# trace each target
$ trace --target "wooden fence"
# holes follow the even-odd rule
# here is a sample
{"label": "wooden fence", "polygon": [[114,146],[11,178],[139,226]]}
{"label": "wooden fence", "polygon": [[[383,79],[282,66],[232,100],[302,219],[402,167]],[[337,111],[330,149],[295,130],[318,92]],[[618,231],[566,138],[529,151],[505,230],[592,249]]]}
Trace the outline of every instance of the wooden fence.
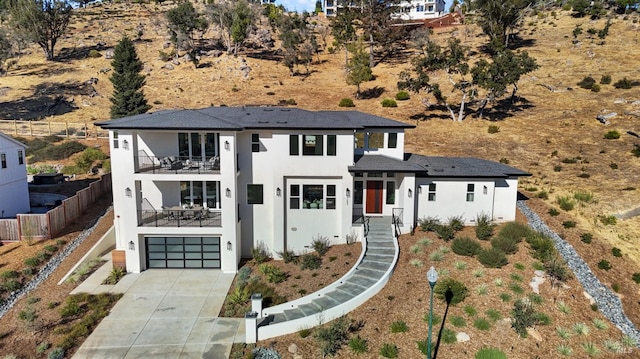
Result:
{"label": "wooden fence", "polygon": [[52,238],[63,231],[63,229],[80,216],[87,208],[98,200],[103,195],[111,192],[112,187],[111,182],[111,174],[105,174],[98,180],[90,183],[89,187],[83,189],[79,191],[75,195],[64,200],[62,204],[52,209],[44,214],[19,214],[16,219],[4,219],[0,220],[0,240],[7,241],[32,240],[47,239]]}
{"label": "wooden fence", "polygon": [[101,128],[90,122],[79,123],[59,122],[55,122],[43,120],[38,121],[36,120],[31,121],[21,120],[0,120],[0,132],[17,136],[46,137],[44,136],[55,135],[67,138],[85,139],[108,138],[108,131]]}

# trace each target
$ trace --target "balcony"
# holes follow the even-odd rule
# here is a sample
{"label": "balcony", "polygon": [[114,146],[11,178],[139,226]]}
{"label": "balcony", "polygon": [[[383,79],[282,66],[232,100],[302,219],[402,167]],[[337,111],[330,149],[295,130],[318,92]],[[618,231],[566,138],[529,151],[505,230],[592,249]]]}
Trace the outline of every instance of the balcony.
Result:
{"label": "balcony", "polygon": [[185,208],[177,206],[161,209],[163,210],[140,210],[140,221],[139,226],[146,227],[221,227],[221,221],[222,211],[204,208],[199,206],[194,206],[191,208]]}
{"label": "balcony", "polygon": [[208,174],[220,172],[220,159],[218,156],[206,157],[198,157],[164,156],[160,157],[144,155],[141,155],[136,157],[138,165],[135,173],[152,173],[165,174],[169,173],[178,174]]}

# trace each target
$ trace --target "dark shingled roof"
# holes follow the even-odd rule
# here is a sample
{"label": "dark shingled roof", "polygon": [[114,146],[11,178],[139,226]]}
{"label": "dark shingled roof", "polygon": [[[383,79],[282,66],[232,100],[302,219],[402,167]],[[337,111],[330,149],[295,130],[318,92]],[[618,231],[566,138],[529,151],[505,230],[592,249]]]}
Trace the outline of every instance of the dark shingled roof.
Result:
{"label": "dark shingled roof", "polygon": [[404,159],[408,162],[419,166],[423,168],[426,174],[423,176],[430,177],[486,177],[495,178],[517,176],[531,176],[531,174],[513,167],[496,162],[482,159],[466,157],[440,157],[426,156],[411,154],[406,154]]}
{"label": "dark shingled roof", "polygon": [[354,166],[349,167],[350,172],[405,172],[424,172],[424,168],[416,164],[382,155],[365,155],[361,156],[357,156]]}
{"label": "dark shingled roof", "polygon": [[269,107],[210,107],[205,109],[193,110],[164,110],[96,123],[104,129],[136,129],[159,130],[223,130],[238,131],[252,129],[334,129],[353,130],[369,128],[395,128],[399,129],[412,128],[416,126],[385,118],[355,111],[311,111],[295,108]]}

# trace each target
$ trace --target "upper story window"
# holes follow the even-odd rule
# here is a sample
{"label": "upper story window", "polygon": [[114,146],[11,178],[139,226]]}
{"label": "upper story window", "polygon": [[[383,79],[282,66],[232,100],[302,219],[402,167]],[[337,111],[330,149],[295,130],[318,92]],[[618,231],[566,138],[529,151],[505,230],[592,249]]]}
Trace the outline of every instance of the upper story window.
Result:
{"label": "upper story window", "polygon": [[299,155],[299,135],[290,135],[289,139],[290,141],[289,147],[290,151],[290,155],[295,155],[295,156]]}
{"label": "upper story window", "polygon": [[18,153],[18,163],[19,165],[23,165],[24,163],[23,151],[19,150]]}
{"label": "upper story window", "polygon": [[397,133],[389,133],[388,136],[388,148],[397,148]]}
{"label": "upper story window", "polygon": [[247,184],[247,204],[263,204],[263,185],[261,184]]}
{"label": "upper story window", "polygon": [[323,135],[303,135],[303,155],[316,155],[323,156]]}
{"label": "upper story window", "polygon": [[428,6],[428,12],[433,12],[434,10],[434,9],[433,5],[429,5],[431,6]]}
{"label": "upper story window", "polygon": [[474,197],[475,185],[473,184],[467,184],[467,188],[466,201],[468,202],[472,202],[474,201]]}
{"label": "upper story window", "polygon": [[425,6],[421,4],[418,4],[416,7],[416,11],[419,12],[424,12],[425,8]]}
{"label": "upper story window", "polygon": [[0,153],[0,160],[1,168],[7,168],[7,165],[6,154],[2,153],[1,155]]}
{"label": "upper story window", "polygon": [[260,150],[260,141],[259,134],[255,133],[251,135],[252,151],[253,152],[259,152]]}
{"label": "upper story window", "polygon": [[384,133],[369,133],[368,136],[368,148],[371,149],[375,149],[384,148]]}
{"label": "upper story window", "polygon": [[386,204],[391,204],[391,205],[395,204],[395,182],[391,181],[387,181],[386,201]]}
{"label": "upper story window", "polygon": [[365,133],[361,132],[357,132],[356,134],[355,132],[355,148],[360,149],[360,148],[364,148],[365,142]]}
{"label": "upper story window", "polygon": [[113,131],[113,147],[114,149],[118,149],[119,148],[118,131]]}
{"label": "upper story window", "polygon": [[337,151],[337,140],[336,135],[327,135],[327,155],[330,156],[335,156]]}
{"label": "upper story window", "polygon": [[428,201],[435,201],[436,199],[436,184],[434,183],[432,183],[428,185]]}

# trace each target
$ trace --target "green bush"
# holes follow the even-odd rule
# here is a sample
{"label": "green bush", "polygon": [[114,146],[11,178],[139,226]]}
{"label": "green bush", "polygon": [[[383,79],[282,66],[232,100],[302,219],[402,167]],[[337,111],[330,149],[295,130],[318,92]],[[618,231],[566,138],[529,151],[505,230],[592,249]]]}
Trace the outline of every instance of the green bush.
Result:
{"label": "green bush", "polygon": [[67,300],[64,306],[59,309],[59,312],[62,318],[74,317],[79,314],[80,314],[81,310],[81,308],[79,304],[75,301],[67,299]]}
{"label": "green bush", "polygon": [[582,242],[587,243],[585,244],[590,244],[592,241],[593,235],[590,233],[582,233],[580,236]]}
{"label": "green bush", "polygon": [[71,141],[56,145],[51,145],[47,144],[46,147],[40,149],[34,152],[32,158],[30,162],[51,161],[55,161],[69,158],[74,154],[84,151],[86,148],[86,146],[76,141]]}
{"label": "green bush", "polygon": [[60,347],[56,347],[48,354],[47,359],[63,359],[65,355],[65,351],[64,349]]}
{"label": "green bush", "polygon": [[20,282],[15,279],[9,279],[0,283],[0,292],[6,291],[8,292],[12,292],[22,288],[22,286],[21,282]]}
{"label": "green bush", "polygon": [[330,243],[328,238],[323,236],[318,235],[317,237],[313,239],[311,245],[313,249],[317,252],[320,257],[324,256],[328,251],[330,247]]}
{"label": "green bush", "polygon": [[514,239],[500,235],[499,235],[491,239],[491,244],[493,248],[498,249],[507,254],[515,254],[518,250],[518,241]]}
{"label": "green bush", "polygon": [[359,354],[366,353],[368,350],[368,345],[367,341],[359,336],[355,336],[350,339],[348,344],[351,350],[355,353]]}
{"label": "green bush", "polygon": [[638,284],[640,284],[640,272],[634,272],[632,276],[632,280]]}
{"label": "green bush", "polygon": [[457,232],[462,230],[463,228],[464,230],[464,224],[462,216],[453,216],[448,219],[448,224],[453,230]]}
{"label": "green bush", "polygon": [[593,85],[597,84],[596,83],[596,81],[593,77],[589,76],[586,76],[588,77],[582,78],[584,79],[577,83],[578,86],[584,89],[592,89]]}
{"label": "green bush", "polygon": [[560,207],[562,209],[565,211],[569,211],[574,209],[575,203],[569,196],[559,196],[556,200],[557,203]]}
{"label": "green bush", "polygon": [[472,257],[475,256],[482,247],[478,242],[468,237],[460,237],[453,240],[451,245],[451,249],[455,254]]}
{"label": "green bush", "polygon": [[36,257],[29,257],[31,258],[27,258],[24,260],[24,264],[29,267],[37,267],[42,262]]}
{"label": "green bush", "polygon": [[490,134],[494,134],[500,132],[500,127],[496,125],[489,125],[488,128],[487,132]]}
{"label": "green bush", "polygon": [[279,268],[272,265],[265,263],[259,264],[259,270],[266,278],[268,282],[273,283],[280,283],[286,280],[287,274]]}
{"label": "green bush", "polygon": [[400,91],[395,95],[395,99],[399,101],[403,101],[411,99],[410,98],[409,93],[405,91]]}
{"label": "green bush", "polygon": [[440,220],[436,218],[432,217],[427,217],[419,220],[418,223],[422,231],[433,232],[435,232],[440,225]]}
{"label": "green bush", "polygon": [[98,51],[94,49],[90,49],[92,50],[89,50],[88,55],[89,58],[97,58],[102,57],[102,54]]}
{"label": "green bush", "polygon": [[251,254],[254,261],[258,264],[264,263],[265,262],[270,259],[270,255],[268,249],[264,243],[265,242],[260,241],[258,244],[251,249]]}
{"label": "green bush", "polygon": [[386,358],[397,358],[399,352],[398,347],[394,344],[384,343],[379,352],[380,355]]}
{"label": "green bush", "polygon": [[599,217],[602,224],[607,225],[614,225],[617,223],[617,219],[614,215],[610,215],[608,216],[601,216]]}
{"label": "green bush", "polygon": [[553,240],[539,233],[529,236],[526,240],[528,244],[529,244],[533,251],[532,256],[537,259],[544,263],[555,258],[556,254],[556,251]]}
{"label": "green bush", "polygon": [[509,222],[504,224],[497,235],[500,236],[512,239],[519,243],[524,239],[531,234],[532,231],[528,225],[517,222]]}
{"label": "green bush", "polygon": [[567,267],[565,262],[557,257],[544,263],[544,268],[547,275],[554,280],[565,281],[571,278],[571,271]]}
{"label": "green bush", "polygon": [[455,327],[462,327],[466,326],[466,322],[462,316],[452,316],[450,319],[451,324]]}
{"label": "green bush", "polygon": [[611,84],[612,80],[612,79],[610,75],[602,75],[600,80],[600,84],[606,85]]}
{"label": "green bush", "polygon": [[451,305],[455,305],[459,303],[463,302],[468,295],[468,289],[463,283],[456,280],[450,277],[446,277],[446,278],[439,280],[434,288],[434,293],[440,300],[446,301],[446,294],[449,289],[453,295],[451,299]]}
{"label": "green bush", "polygon": [[491,268],[500,268],[508,264],[508,261],[505,252],[499,249],[495,248],[491,248],[487,249],[483,249],[478,252],[478,261],[486,267]]}
{"label": "green bush", "polygon": [[591,87],[591,91],[596,93],[600,92],[601,88],[600,85],[596,84],[595,84]]}
{"label": "green bush", "polygon": [[608,261],[604,259],[597,263],[599,264],[597,265],[599,269],[605,270],[607,271],[611,269],[612,267],[611,263]]}
{"label": "green bush", "polygon": [[549,215],[554,217],[559,215],[560,213],[557,209],[553,208],[550,208],[548,212]]}
{"label": "green bush", "polygon": [[7,279],[13,279],[18,277],[19,275],[19,273],[17,271],[13,270],[7,270],[0,273],[0,279],[6,280]]}
{"label": "green bush", "polygon": [[476,318],[474,321],[474,327],[479,330],[486,331],[490,329],[491,328],[491,324],[487,319],[483,318]]}
{"label": "green bush", "polygon": [[385,99],[381,102],[383,108],[384,107],[397,107],[397,103],[395,100],[391,99]]}
{"label": "green bush", "polygon": [[491,348],[485,347],[478,350],[475,355],[475,359],[507,359],[507,356],[500,350],[496,348]]}
{"label": "green bush", "polygon": [[486,214],[481,214],[476,217],[476,226],[475,230],[477,238],[481,240],[488,240],[492,237],[494,230],[495,225],[491,222],[491,218]]}
{"label": "green bush", "polygon": [[404,321],[396,321],[391,324],[391,333],[403,333],[408,331],[409,329],[407,325]]}
{"label": "green bush", "polygon": [[440,225],[436,228],[436,232],[439,238],[444,240],[445,241],[449,241],[454,238],[455,234],[455,232],[452,226],[450,225]]}
{"label": "green bush", "polygon": [[621,135],[619,132],[615,130],[611,130],[606,133],[605,132],[604,139],[619,139]]}
{"label": "green bush", "polygon": [[286,263],[296,263],[297,259],[297,256],[295,252],[296,251],[285,249],[284,250],[280,252],[276,252],[283,260]]}
{"label": "green bush", "polygon": [[522,300],[518,300],[514,302],[513,310],[511,314],[512,326],[519,335],[524,338],[527,337],[526,327],[531,327],[537,323],[537,315],[533,307],[530,302]]}
{"label": "green bush", "polygon": [[564,221],[563,220],[562,225],[565,229],[575,228],[576,226],[576,222],[574,221]]}
{"label": "green bush", "polygon": [[355,107],[355,105],[352,99],[348,98],[342,98],[339,103],[339,107]]}
{"label": "green bush", "polygon": [[320,268],[322,261],[322,259],[317,254],[313,253],[309,253],[302,256],[301,265],[301,269],[304,270],[306,269],[313,270]]}
{"label": "green bush", "polygon": [[344,317],[340,317],[328,326],[324,326],[317,329],[314,336],[317,341],[319,341],[323,357],[328,355],[335,356],[338,351],[347,340],[349,335],[349,325]]}
{"label": "green bush", "polygon": [[633,82],[625,77],[624,78],[614,83],[614,87],[617,89],[631,89],[633,86]]}
{"label": "green bush", "polygon": [[623,256],[620,248],[614,247],[612,249],[612,255],[615,257],[621,257]]}
{"label": "green bush", "polygon": [[586,191],[576,191],[574,194],[574,198],[578,201],[580,202],[589,203],[593,201],[593,193]]}
{"label": "green bush", "polygon": [[446,344],[452,344],[457,343],[457,341],[456,332],[450,329],[446,328],[445,327],[442,331],[442,342]]}

